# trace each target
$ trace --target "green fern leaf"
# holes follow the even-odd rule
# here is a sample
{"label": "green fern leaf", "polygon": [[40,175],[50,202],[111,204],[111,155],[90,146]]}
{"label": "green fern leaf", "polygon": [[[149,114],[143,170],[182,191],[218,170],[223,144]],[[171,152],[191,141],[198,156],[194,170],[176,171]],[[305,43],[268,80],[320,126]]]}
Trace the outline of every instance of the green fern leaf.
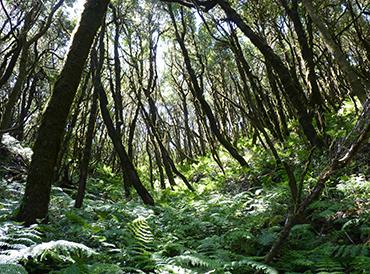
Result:
{"label": "green fern leaf", "polygon": [[3,274],[27,274],[27,273],[26,269],[22,266],[17,264],[0,264],[0,273]]}
{"label": "green fern leaf", "polygon": [[363,256],[367,256],[368,254],[368,249],[369,249],[367,245],[341,245],[334,247],[332,254],[335,257],[347,258],[345,257],[351,258],[362,255]]}
{"label": "green fern leaf", "polygon": [[19,250],[9,250],[7,255],[0,255],[0,263],[9,263],[26,262],[30,260],[39,261],[44,261],[47,257],[57,261],[66,262],[70,262],[74,263],[76,257],[89,256],[97,253],[90,248],[82,244],[61,240],[58,241],[53,241],[39,244]]}
{"label": "green fern leaf", "polygon": [[231,270],[237,267],[240,267],[245,265],[250,267],[253,269],[261,271],[268,274],[278,274],[278,271],[271,267],[267,265],[260,262],[255,261],[250,259],[242,259],[244,260],[232,262],[229,264],[224,265],[224,269],[227,270]]}

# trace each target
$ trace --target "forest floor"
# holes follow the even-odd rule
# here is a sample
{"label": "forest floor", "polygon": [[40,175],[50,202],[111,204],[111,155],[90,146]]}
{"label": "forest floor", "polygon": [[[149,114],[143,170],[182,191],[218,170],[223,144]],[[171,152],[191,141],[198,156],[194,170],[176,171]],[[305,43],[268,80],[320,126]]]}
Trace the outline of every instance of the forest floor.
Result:
{"label": "forest floor", "polygon": [[[263,257],[269,250],[285,222],[290,200],[287,177],[283,169],[276,167],[273,159],[269,153],[247,142],[239,145],[249,148],[245,151],[253,167],[241,169],[224,151],[219,151],[224,167],[224,173],[209,156],[198,158],[196,163],[184,165],[180,168],[187,178],[192,179],[196,192],[191,192],[181,185],[181,180],[173,191],[169,189],[152,191],[156,206],[145,206],[135,197],[128,202],[123,199],[122,179],[108,167],[100,165],[88,182],[88,191],[82,209],[73,209],[75,190],[53,187],[48,224],[39,224],[27,228],[11,220],[23,194],[29,150],[24,151],[15,141],[7,147],[17,147],[11,154],[3,153],[2,161],[0,187],[0,273],[201,273],[253,273],[257,270],[267,273],[370,273],[369,247],[370,243],[370,203],[369,158],[370,144],[366,144],[350,166],[340,171],[328,184],[321,198],[310,206],[305,217],[293,228],[289,239],[271,265],[263,264]],[[292,136],[296,148],[279,152],[287,155],[299,175],[307,155],[307,149]],[[316,181],[319,173],[327,161],[327,156],[316,153],[305,179],[305,191],[309,190]],[[139,172],[144,181],[149,175],[145,167],[140,167]]]}

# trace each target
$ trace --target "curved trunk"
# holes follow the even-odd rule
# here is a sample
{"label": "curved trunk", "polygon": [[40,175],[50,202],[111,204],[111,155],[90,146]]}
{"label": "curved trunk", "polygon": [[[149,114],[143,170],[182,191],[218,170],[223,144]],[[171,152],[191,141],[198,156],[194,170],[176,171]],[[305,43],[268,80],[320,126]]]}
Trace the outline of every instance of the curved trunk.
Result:
{"label": "curved trunk", "polygon": [[121,167],[123,172],[123,176],[126,186],[132,185],[136,190],[138,194],[141,198],[145,204],[154,205],[154,200],[150,194],[141,182],[136,170],[130,159],[128,154],[125,149],[121,141],[121,138],[114,126],[113,122],[110,116],[107,106],[108,103],[106,95],[101,83],[100,83],[99,79],[96,88],[98,88],[99,97],[101,113],[105,124],[107,128],[108,134],[111,139],[120,161]]}
{"label": "curved trunk", "polygon": [[108,133],[120,161],[120,166],[123,173],[124,185],[126,191],[126,195],[129,195],[129,186],[133,186],[145,204],[154,205],[154,200],[141,181],[135,168],[125,148],[122,143],[120,131],[116,129],[114,125],[108,109],[108,101],[106,93],[101,80],[101,71],[104,59],[104,29],[100,36],[99,61],[98,59],[96,49],[94,48],[91,53],[91,63],[94,87],[99,96],[99,103],[102,117]]}
{"label": "curved trunk", "polygon": [[28,56],[29,56],[27,48],[23,48],[22,52],[21,53],[19,65],[19,71],[17,79],[13,88],[9,95],[7,103],[5,109],[1,118],[0,129],[0,130],[4,130],[8,129],[11,125],[12,115],[14,108],[21,93],[25,82],[26,82],[27,76],[27,70]]}

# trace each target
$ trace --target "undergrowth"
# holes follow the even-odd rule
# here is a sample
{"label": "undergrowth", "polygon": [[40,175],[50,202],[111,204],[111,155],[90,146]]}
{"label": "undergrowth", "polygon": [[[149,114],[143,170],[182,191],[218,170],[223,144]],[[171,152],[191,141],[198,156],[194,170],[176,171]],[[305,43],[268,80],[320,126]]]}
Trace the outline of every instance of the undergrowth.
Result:
{"label": "undergrowth", "polygon": [[[82,210],[73,208],[74,198],[59,187],[53,187],[51,205],[48,224],[38,224],[27,228],[11,220],[23,191],[24,183],[0,180],[0,273],[52,273],[56,274],[83,273],[232,273],[239,274],[260,272],[267,273],[369,273],[370,265],[369,251],[370,239],[370,187],[366,164],[359,162],[338,173],[326,187],[321,199],[313,203],[300,223],[294,226],[290,237],[276,259],[269,265],[263,264],[263,256],[268,252],[285,222],[290,199],[286,174],[274,161],[269,153],[244,140],[245,154],[249,155],[252,168],[241,168],[222,151],[219,152],[224,165],[224,172],[207,156],[197,159],[196,163],[182,165],[182,172],[191,179],[196,191],[191,193],[178,181],[174,191],[168,190],[153,192],[156,202],[154,207],[143,206],[135,196],[129,203],[123,199],[122,180],[107,167],[99,167],[88,183],[88,189]],[[296,135],[292,134],[290,143],[277,147],[279,154],[289,161],[298,177],[303,171],[303,167],[308,155],[307,150]],[[304,182],[304,193],[311,189],[328,156],[315,152],[313,160]],[[351,123],[349,116],[343,116],[347,121]],[[342,135],[346,132],[336,131]]]}

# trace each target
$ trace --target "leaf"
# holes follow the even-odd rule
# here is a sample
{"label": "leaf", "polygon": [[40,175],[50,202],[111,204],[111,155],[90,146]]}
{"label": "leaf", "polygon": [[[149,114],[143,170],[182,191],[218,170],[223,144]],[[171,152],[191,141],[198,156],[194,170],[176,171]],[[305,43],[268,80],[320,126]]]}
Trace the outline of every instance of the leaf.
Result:
{"label": "leaf", "polygon": [[0,264],[0,273],[3,274],[27,274],[27,273],[26,269],[22,266],[17,264]]}

